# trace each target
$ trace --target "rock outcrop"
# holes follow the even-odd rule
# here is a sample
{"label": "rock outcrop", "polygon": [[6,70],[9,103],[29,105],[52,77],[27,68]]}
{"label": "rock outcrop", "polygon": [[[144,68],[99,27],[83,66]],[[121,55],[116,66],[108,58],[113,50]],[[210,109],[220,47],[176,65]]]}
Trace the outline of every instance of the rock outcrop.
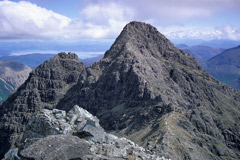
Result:
{"label": "rock outcrop", "polygon": [[[88,112],[76,105],[67,113],[64,111],[55,109],[51,110],[44,109],[36,113],[36,115],[29,121],[20,144],[19,144],[18,148],[12,149],[5,155],[5,159],[9,158],[30,159],[39,159],[52,160],[56,159],[60,160],[81,159],[94,159],[98,160],[103,159],[122,160],[126,159],[145,160],[165,160],[165,158],[156,156],[155,154],[150,151],[140,147],[131,141],[125,138],[119,138],[105,132],[99,124],[99,120]],[[15,154],[9,154],[12,152],[14,153],[15,150]]]}
{"label": "rock outcrop", "polygon": [[2,105],[0,111],[0,154],[2,158],[3,153],[7,151],[10,147],[11,144],[12,146],[23,131],[24,131],[25,125],[34,112],[43,108],[50,108],[54,107],[70,88],[77,83],[79,76],[85,69],[85,65],[78,61],[77,55],[70,53],[60,53],[48,61],[45,62],[31,72],[28,78],[23,85],[20,86],[17,91],[10,96]]}

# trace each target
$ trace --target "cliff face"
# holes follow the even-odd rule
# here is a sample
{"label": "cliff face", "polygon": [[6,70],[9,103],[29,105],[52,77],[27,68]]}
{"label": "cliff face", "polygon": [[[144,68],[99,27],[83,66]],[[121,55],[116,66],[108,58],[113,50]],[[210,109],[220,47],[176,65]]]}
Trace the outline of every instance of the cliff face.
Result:
{"label": "cliff face", "polygon": [[[137,22],[131,22],[125,26],[123,30],[112,46],[105,54],[103,59],[85,69],[81,64],[74,59],[69,60],[70,64],[61,61],[67,54],[60,54],[56,57],[40,66],[38,71],[33,71],[29,78],[22,87],[3,104],[2,108],[4,115],[0,122],[7,122],[2,124],[1,131],[1,135],[5,135],[3,143],[9,142],[8,132],[13,133],[21,132],[12,128],[13,124],[22,126],[21,130],[28,119],[23,120],[14,116],[22,113],[23,117],[28,117],[37,110],[44,107],[62,109],[68,111],[76,104],[82,107],[98,117],[103,128],[113,133],[121,136],[125,136],[155,153],[171,159],[239,159],[240,157],[240,131],[240,126],[239,122],[240,114],[240,94],[235,90],[219,82],[202,70],[200,66],[193,57],[183,51],[176,48],[167,38],[157,31],[157,29],[148,24]],[[59,83],[50,83],[57,88],[57,92],[49,91],[48,82],[49,77]],[[58,66],[66,68],[57,73],[47,70],[56,64],[62,64]],[[44,81],[43,85],[39,85],[32,76],[41,76]],[[69,78],[72,83],[66,88],[61,86],[62,83],[69,84]],[[74,71],[78,71],[76,76],[71,76]],[[31,92],[25,91],[27,87],[31,88]]]}
{"label": "cliff face", "polygon": [[61,53],[56,56],[48,61],[45,62],[31,72],[28,78],[23,85],[21,85],[15,93],[14,93],[2,104],[0,112],[0,149],[1,155],[9,149],[10,145],[15,143],[18,134],[23,131],[27,122],[31,116],[31,114],[43,108],[51,108],[55,106],[68,90],[70,88],[77,83],[80,73],[85,70],[85,65],[78,61],[78,57],[74,54],[70,53]]}
{"label": "cliff face", "polygon": [[172,159],[221,159],[222,157],[239,158],[239,138],[240,96],[237,91],[217,81],[204,71],[194,59],[183,51],[178,49],[155,28],[148,24],[135,22],[131,22],[124,28],[122,32],[100,62],[94,64],[87,68],[86,74],[82,75],[81,81],[71,89],[60,102],[57,107],[62,109],[69,110],[71,105],[77,104],[83,107],[100,118],[101,125],[106,129],[118,135],[123,135],[128,137],[136,142]]}
{"label": "cliff face", "polygon": [[30,68],[24,65],[17,62],[5,60],[4,61],[0,61],[0,102],[2,102],[6,100],[9,95],[17,89],[20,85],[24,83],[24,82],[28,77],[31,70]]}

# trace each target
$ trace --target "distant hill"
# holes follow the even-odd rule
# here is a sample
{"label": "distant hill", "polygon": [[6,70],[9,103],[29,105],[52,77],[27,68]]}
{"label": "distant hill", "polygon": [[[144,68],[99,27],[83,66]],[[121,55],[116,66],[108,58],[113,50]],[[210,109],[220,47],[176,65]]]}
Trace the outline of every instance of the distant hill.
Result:
{"label": "distant hill", "polygon": [[204,68],[206,68],[206,64],[204,59],[199,55],[193,51],[192,51],[190,46],[183,44],[178,44],[180,45],[176,45],[176,47],[183,50],[188,53],[195,58],[200,65]]}
{"label": "distant hill", "polygon": [[[15,56],[6,56],[0,57],[0,60],[10,60],[18,62],[28,66],[33,69],[37,67],[37,66],[41,64],[45,61],[51,59],[49,58],[53,58],[56,54],[46,54],[34,53],[32,54],[23,55]],[[88,66],[99,60],[104,56],[102,55],[95,55],[97,56],[83,59],[79,59],[79,60]]]}
{"label": "distant hill", "polygon": [[[3,50],[13,53],[40,53],[36,51],[43,51],[47,53],[49,52],[47,51],[60,51],[87,52],[102,52],[106,51],[111,45],[112,41],[113,40],[103,41],[81,40],[79,41],[72,42],[66,41],[30,41],[10,42],[0,42],[0,51]],[[0,52],[0,55],[2,55],[2,52]],[[34,51],[36,52],[31,52]]]}
{"label": "distant hill", "polygon": [[[179,44],[175,46],[185,51],[191,55],[191,56],[195,57],[198,62],[202,67],[202,68],[208,72],[218,80],[227,84],[235,88],[240,89],[240,46],[232,48],[225,50],[221,48],[213,48],[209,46],[203,45],[187,46],[189,45],[183,44]],[[232,44],[231,42],[227,43],[226,41],[226,44]]]}
{"label": "distant hill", "polygon": [[189,53],[198,60],[202,60],[205,61],[217,55],[226,49],[220,48],[215,48],[205,45],[198,45],[190,46],[183,44],[178,44],[180,45],[176,45],[176,47],[185,51]]}
{"label": "distant hill", "polygon": [[173,39],[171,40],[175,43],[173,44],[185,44],[189,46],[202,45],[208,46],[214,48],[232,48],[240,44],[240,41],[232,40],[227,40],[217,39],[208,41],[199,39]]}
{"label": "distant hill", "polygon": [[185,44],[177,44],[176,47],[180,49],[184,49],[189,48],[189,46]]}
{"label": "distant hill", "polygon": [[5,80],[0,78],[0,103],[1,103],[7,99],[10,94],[14,91],[14,89],[12,85],[7,83]]}
{"label": "distant hill", "polygon": [[189,46],[185,44],[179,44],[177,45],[176,46],[176,47],[185,51],[195,58],[196,58],[197,62],[201,65],[204,70],[207,70],[207,66],[206,61],[211,58],[217,55],[223,51],[225,49],[219,48],[213,48],[209,46],[203,45],[199,45]]}
{"label": "distant hill", "polygon": [[240,78],[237,79],[230,83],[228,84],[231,86],[238,89],[239,91],[240,89]]}
{"label": "distant hill", "polygon": [[240,45],[237,47],[236,47],[229,49],[226,50],[220,54],[214,57],[207,61],[207,71],[214,76],[218,80],[230,85],[233,87],[240,89],[239,85],[240,71]]}
{"label": "distant hill", "polygon": [[208,46],[215,48],[232,48],[240,44],[240,41],[226,40],[213,40],[209,41],[204,41],[200,44]]}
{"label": "distant hill", "polygon": [[35,68],[42,63],[47,60],[55,56],[55,54],[43,54],[36,53],[32,54],[23,55],[15,56],[6,56],[0,57],[0,60],[10,60],[15,61],[28,66],[31,68]]}
{"label": "distant hill", "polygon": [[86,66],[89,66],[94,63],[97,62],[105,56],[102,54],[94,57],[92,57],[83,59],[79,59],[79,61],[83,62]]}
{"label": "distant hill", "polygon": [[205,60],[207,60],[217,55],[226,49],[218,48],[213,48],[209,46],[203,45],[195,45],[197,46],[192,46],[188,48],[188,49],[202,57]]}
{"label": "distant hill", "polygon": [[5,49],[1,49],[0,47],[0,57],[3,56],[8,56],[10,53],[10,51]]}
{"label": "distant hill", "polygon": [[31,71],[32,70],[28,67],[24,65],[17,62],[4,60],[5,61],[0,61],[0,102],[2,102],[6,100],[10,94],[16,90],[28,77],[28,76]]}

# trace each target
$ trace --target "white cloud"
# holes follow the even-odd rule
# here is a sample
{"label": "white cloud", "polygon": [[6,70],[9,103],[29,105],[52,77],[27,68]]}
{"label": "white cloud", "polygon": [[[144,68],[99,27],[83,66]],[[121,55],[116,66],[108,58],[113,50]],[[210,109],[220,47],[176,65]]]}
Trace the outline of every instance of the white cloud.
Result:
{"label": "white cloud", "polygon": [[240,40],[240,30],[235,29],[231,26],[229,25],[227,25],[223,27],[214,28],[216,27],[208,27],[190,26],[180,26],[162,27],[158,27],[159,31],[163,33],[165,35],[170,39],[199,39],[206,40],[221,39]]}
{"label": "white cloud", "polygon": [[225,27],[221,29],[221,31],[223,35],[223,37],[225,37],[232,40],[240,40],[240,30],[235,30],[237,29],[232,28],[232,26],[229,25],[225,26]]}
{"label": "white cloud", "polygon": [[64,32],[64,29],[71,23],[71,19],[64,16],[45,9],[28,2],[22,1],[17,3],[9,1],[1,1],[0,4],[0,39],[7,38],[46,38],[56,36],[60,33]]}
{"label": "white cloud", "polygon": [[[110,3],[106,4],[90,4],[88,5],[82,10],[80,14],[81,22],[82,24],[80,33],[78,33],[79,37],[102,38],[116,38],[116,37],[127,23],[131,20],[133,16],[133,12],[130,8],[120,5],[116,3]],[[77,25],[72,25],[71,28],[79,32],[79,26]]]}
{"label": "white cloud", "polygon": [[42,8],[36,5],[29,2],[22,1],[18,2],[4,1],[0,1],[0,39],[44,39],[42,38],[51,39],[76,39],[85,38],[89,39],[108,38],[114,38],[119,34],[123,27],[129,20],[130,17],[132,17],[132,13],[130,9],[119,5],[114,3],[110,3],[107,5],[95,5],[91,4],[87,6],[81,13],[81,17],[77,20],[73,20],[67,17],[53,12],[53,11]]}
{"label": "white cloud", "polygon": [[113,39],[120,33],[125,24],[132,20],[136,20],[148,22],[156,26],[159,26],[160,32],[165,34],[170,38],[182,38],[205,39],[227,39],[240,40],[240,30],[235,29],[230,25],[220,28],[209,27],[207,28],[192,26],[187,27],[176,25],[179,24],[184,24],[188,19],[208,18],[219,12],[230,10],[239,13],[240,9],[240,0],[166,0],[130,0],[113,1],[105,0],[99,1],[91,0],[87,0],[81,11],[78,19],[73,19],[46,9],[26,1],[14,2],[6,0],[0,2],[0,39],[72,39]]}
{"label": "white cloud", "polygon": [[134,14],[132,10],[129,8],[116,3],[111,2],[113,3],[103,4],[105,5],[97,4],[91,4],[87,6],[81,11],[82,17],[83,19],[84,17],[85,21],[90,21],[96,24],[101,24],[106,25],[110,23],[110,21],[115,20],[122,21],[126,21],[126,19],[129,19],[134,16],[132,15]]}

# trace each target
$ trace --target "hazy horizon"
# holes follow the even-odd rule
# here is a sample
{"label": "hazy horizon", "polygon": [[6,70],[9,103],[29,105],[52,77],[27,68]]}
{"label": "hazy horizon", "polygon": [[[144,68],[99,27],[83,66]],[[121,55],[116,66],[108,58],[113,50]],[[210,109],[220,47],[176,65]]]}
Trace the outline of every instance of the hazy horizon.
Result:
{"label": "hazy horizon", "polygon": [[138,0],[127,1],[125,0],[120,1],[108,0],[99,1],[89,0],[76,1],[74,0],[53,0],[49,1],[45,0],[28,0],[24,1],[16,0],[2,0],[0,3],[0,40],[1,48],[0,46],[1,55],[34,52],[66,51],[79,52],[105,52],[111,45],[120,33],[125,25],[131,21],[140,21],[152,24],[163,34],[175,44],[183,43],[189,45],[206,44],[206,42],[211,45],[208,41],[219,41],[217,47],[231,42],[232,44],[224,46],[224,48],[232,47],[236,44],[240,44],[240,21],[238,20],[240,15],[240,1],[232,0],[184,0],[180,1],[176,0],[163,1],[153,0],[148,1]]}

